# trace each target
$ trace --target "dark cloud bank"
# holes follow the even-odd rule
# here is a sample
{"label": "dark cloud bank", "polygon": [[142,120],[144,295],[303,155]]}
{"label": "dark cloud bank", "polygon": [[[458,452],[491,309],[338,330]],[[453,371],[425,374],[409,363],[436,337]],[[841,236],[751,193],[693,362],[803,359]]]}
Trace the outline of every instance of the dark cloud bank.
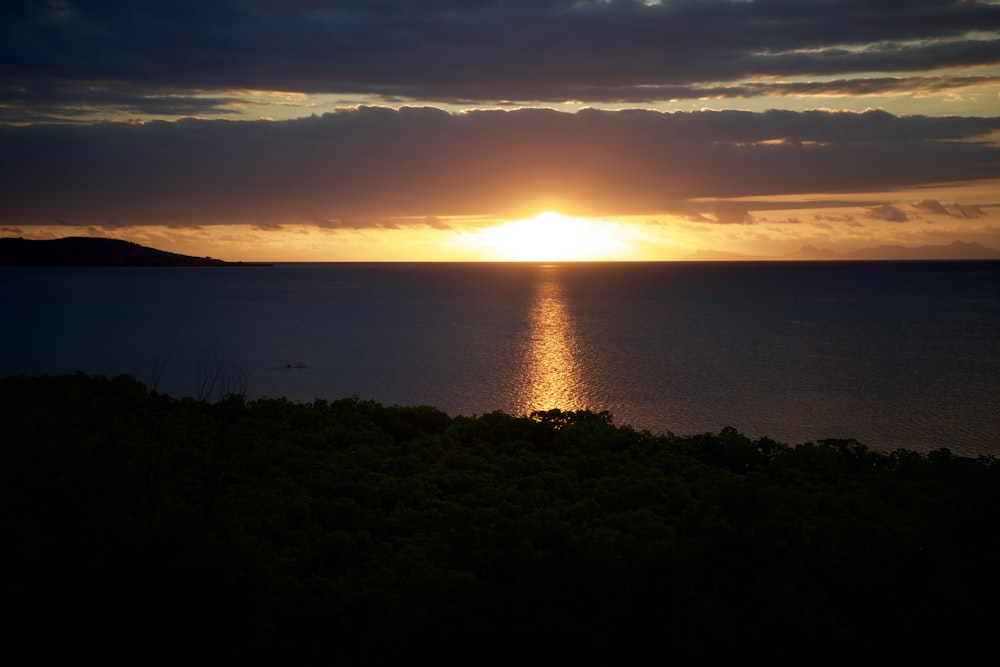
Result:
{"label": "dark cloud bank", "polygon": [[[707,0],[668,0],[652,5],[630,0],[346,0],[269,0],[152,2],[137,0],[11,0],[0,5],[0,106],[23,115],[113,103],[149,113],[222,109],[230,90],[243,89],[380,95],[389,98],[449,101],[617,101],[825,92],[896,91],[902,86],[942,89],[988,79],[966,78],[964,83],[920,76],[864,78],[880,72],[916,73],[1000,62],[1000,6],[985,2],[946,0],[826,0],[822,2]],[[726,82],[804,75],[839,77],[834,83],[717,85]],[[218,96],[208,102],[189,91]]]}
{"label": "dark cloud bank", "polygon": [[561,198],[592,214],[654,213],[676,209],[677,201],[697,197],[735,197],[827,192],[870,192],[950,181],[1000,178],[1000,150],[984,138],[1000,128],[1000,118],[897,117],[884,112],[720,112],[582,111],[574,114],[538,109],[450,114],[433,108],[390,109],[369,107],[291,121],[185,121],[135,124],[0,126],[0,172],[6,194],[0,202],[0,224],[105,224],[246,222],[266,225],[300,220],[335,225],[383,224],[387,216],[438,216],[503,212],[532,201]]}
{"label": "dark cloud bank", "polygon": [[[0,225],[75,224],[95,225],[249,223],[266,230],[293,221],[344,227],[392,226],[403,215],[434,224],[447,215],[497,214],[541,200],[571,202],[587,215],[687,211],[687,198],[879,191],[938,183],[1000,177],[1000,151],[988,141],[1000,127],[1000,118],[897,116],[880,113],[587,111],[572,114],[536,109],[449,114],[438,109],[366,107],[286,122],[183,121],[140,124],[26,125],[35,122],[86,120],[109,109],[127,114],[228,116],[255,99],[246,90],[374,95],[394,104],[402,100],[473,103],[583,101],[638,103],[652,100],[800,95],[859,95],[950,90],[995,83],[995,71],[970,69],[957,76],[949,68],[1000,64],[1000,4],[963,0],[826,0],[819,2],[708,0],[665,0],[657,4],[626,0],[205,0],[168,2],[133,0],[11,0],[0,4],[0,125],[0,168]],[[751,220],[745,210],[719,208],[710,220],[739,224]],[[967,211],[939,205],[946,215],[967,217]],[[921,213],[943,215],[928,203]]]}

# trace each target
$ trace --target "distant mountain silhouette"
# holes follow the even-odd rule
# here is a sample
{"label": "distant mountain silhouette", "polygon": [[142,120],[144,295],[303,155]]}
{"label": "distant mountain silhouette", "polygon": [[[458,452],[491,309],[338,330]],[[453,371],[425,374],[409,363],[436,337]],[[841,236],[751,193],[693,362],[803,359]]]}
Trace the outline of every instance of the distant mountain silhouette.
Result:
{"label": "distant mountain silhouette", "polygon": [[682,260],[689,261],[742,261],[765,260],[770,260],[781,259],[776,257],[757,256],[741,253],[710,250],[699,250],[682,257]]}
{"label": "distant mountain silhouette", "polygon": [[53,240],[28,240],[21,238],[0,238],[0,266],[236,266],[247,265],[241,262],[229,262],[207,257],[201,258],[158,250],[122,240],[87,237],[67,237]]}
{"label": "distant mountain silhouette", "polygon": [[1000,251],[985,247],[978,243],[957,241],[947,245],[931,245],[914,247],[896,246],[880,246],[843,253],[838,253],[832,250],[808,245],[793,253],[779,256],[765,256],[707,250],[700,250],[682,258],[688,261],[750,261],[811,260],[934,260],[987,259],[1000,259]]}
{"label": "distant mountain silhouette", "polygon": [[841,255],[829,249],[816,247],[811,245],[804,245],[796,252],[784,256],[785,259],[808,260],[832,260],[841,258]]}
{"label": "distant mountain silhouette", "polygon": [[980,244],[956,241],[951,244],[939,246],[922,246],[913,248],[897,246],[882,246],[860,250],[847,254],[849,258],[864,259],[1000,259],[1000,251],[985,247]]}

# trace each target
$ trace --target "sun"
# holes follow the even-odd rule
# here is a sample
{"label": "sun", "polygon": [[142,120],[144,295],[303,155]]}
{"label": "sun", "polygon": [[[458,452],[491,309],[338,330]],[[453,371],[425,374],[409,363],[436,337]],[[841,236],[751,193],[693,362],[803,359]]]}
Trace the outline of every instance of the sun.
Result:
{"label": "sun", "polygon": [[627,245],[621,239],[616,225],[603,221],[565,216],[555,211],[544,211],[530,218],[512,221],[479,230],[473,235],[472,245],[486,250],[492,259],[508,261],[593,261],[618,259]]}

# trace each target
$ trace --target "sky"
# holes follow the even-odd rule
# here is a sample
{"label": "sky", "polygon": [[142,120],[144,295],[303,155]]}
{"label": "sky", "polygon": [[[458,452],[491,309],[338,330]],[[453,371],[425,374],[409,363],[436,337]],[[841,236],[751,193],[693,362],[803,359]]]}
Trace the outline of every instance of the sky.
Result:
{"label": "sky", "polygon": [[958,240],[1000,249],[1000,2],[967,0],[180,0],[8,0],[0,5],[0,235],[43,239],[79,234],[118,238],[184,254],[250,261],[675,260],[708,250],[778,258],[808,246],[844,253],[880,245],[946,245]]}

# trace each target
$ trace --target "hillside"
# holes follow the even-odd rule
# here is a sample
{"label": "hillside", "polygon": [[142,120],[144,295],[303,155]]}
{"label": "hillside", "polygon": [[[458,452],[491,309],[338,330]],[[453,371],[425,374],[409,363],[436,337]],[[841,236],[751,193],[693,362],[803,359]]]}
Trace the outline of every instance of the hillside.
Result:
{"label": "hillside", "polygon": [[0,266],[242,266],[242,262],[233,263],[207,257],[202,258],[162,251],[126,241],[106,238],[78,237],[68,237],[54,240],[29,240],[21,238],[0,238]]}

